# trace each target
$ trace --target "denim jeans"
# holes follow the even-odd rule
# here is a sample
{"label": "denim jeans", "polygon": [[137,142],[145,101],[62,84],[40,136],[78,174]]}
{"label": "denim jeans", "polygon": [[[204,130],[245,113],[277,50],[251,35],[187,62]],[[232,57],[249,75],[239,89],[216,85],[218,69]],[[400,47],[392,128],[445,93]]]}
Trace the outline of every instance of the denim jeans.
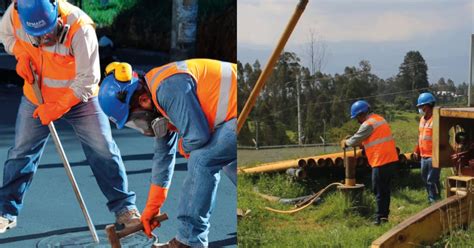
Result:
{"label": "denim jeans", "polygon": [[[107,205],[110,211],[118,214],[129,209],[135,209],[135,193],[128,190],[128,183],[124,165],[118,148],[112,137],[109,121],[100,108],[97,98],[93,97],[87,102],[76,105],[67,113],[63,117],[73,128],[82,145],[83,150],[98,184],[108,201]],[[41,124],[40,120],[31,116],[37,107],[24,97],[22,97],[18,112],[16,121],[14,146],[10,148],[4,166],[3,184],[0,188],[0,214],[10,219],[16,218],[23,206],[24,195],[30,185],[39,164],[42,153],[49,136],[49,128]]]}
{"label": "denim jeans", "polygon": [[426,188],[428,195],[428,199],[431,203],[439,199],[440,197],[440,184],[439,180],[440,174],[440,168],[433,168],[432,163],[432,158],[422,158],[421,161],[421,176]]}
{"label": "denim jeans", "polygon": [[[210,226],[209,219],[212,213],[215,203],[218,184],[220,180],[220,170],[226,167],[224,171],[235,184],[236,178],[237,147],[236,134],[236,119],[233,119],[219,126],[212,135],[211,139],[206,145],[199,149],[192,151],[188,160],[188,171],[181,190],[178,211],[178,216],[179,224],[178,233],[176,237],[180,242],[193,247],[208,247],[208,235]],[[234,213],[230,218],[236,218]]]}
{"label": "denim jeans", "polygon": [[388,218],[390,211],[391,183],[392,179],[394,176],[397,163],[395,162],[372,168],[372,189],[375,195],[377,207],[376,216],[378,218]]}

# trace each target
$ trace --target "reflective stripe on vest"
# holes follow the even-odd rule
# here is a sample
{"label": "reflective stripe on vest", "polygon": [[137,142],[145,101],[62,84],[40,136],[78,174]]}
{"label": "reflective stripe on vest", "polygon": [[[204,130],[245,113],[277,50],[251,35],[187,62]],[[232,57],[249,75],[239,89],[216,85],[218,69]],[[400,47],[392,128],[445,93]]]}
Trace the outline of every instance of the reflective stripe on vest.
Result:
{"label": "reflective stripe on vest", "polygon": [[228,107],[229,105],[231,88],[232,84],[232,71],[231,64],[227,62],[222,62],[221,65],[221,72],[220,91],[215,120],[214,126],[217,126],[221,124],[225,121],[227,114]]}
{"label": "reflective stripe on vest", "polygon": [[[217,126],[228,120],[237,117],[236,102],[236,65],[231,63],[205,59],[193,59],[189,60],[174,62],[151,70],[145,77],[151,92],[153,101],[158,110],[165,116],[167,116],[166,112],[160,107],[156,98],[156,91],[163,80],[173,75],[181,73],[185,73],[191,76],[196,83],[196,93],[203,111],[207,119],[211,131]],[[220,93],[215,94],[216,91]]]}
{"label": "reflective stripe on vest", "polygon": [[386,142],[392,141],[393,139],[393,138],[390,134],[390,136],[374,140],[364,145],[365,148],[369,148],[376,145]]}
{"label": "reflective stripe on vest", "polygon": [[[58,0],[58,12],[64,24],[70,26],[69,30],[63,43],[47,47],[44,46],[38,47],[33,46],[36,42],[35,38],[28,35],[24,30],[20,21],[17,10],[12,10],[12,19],[14,35],[16,39],[13,51],[14,55],[19,55],[23,52],[29,54],[40,78],[41,90],[45,102],[53,102],[67,90],[76,77],[76,68],[75,59],[72,53],[71,46],[72,38],[79,28],[84,25],[94,25],[93,22],[83,11],[63,0]],[[25,83],[23,88],[25,96],[32,102],[38,104],[31,85]],[[99,92],[95,89],[95,93]]]}
{"label": "reflective stripe on vest", "polygon": [[395,145],[395,142],[391,133],[390,127],[384,118],[380,116],[372,113],[369,117],[362,125],[370,125],[373,129],[371,135],[365,140],[361,143],[364,147],[369,163],[372,167],[376,167],[384,165],[393,162],[398,161],[398,156]]}
{"label": "reflective stripe on vest", "polygon": [[420,151],[420,155],[423,157],[432,157],[432,135],[433,121],[432,117],[426,121],[423,116],[421,119],[420,117],[419,130],[419,137],[418,144]]}

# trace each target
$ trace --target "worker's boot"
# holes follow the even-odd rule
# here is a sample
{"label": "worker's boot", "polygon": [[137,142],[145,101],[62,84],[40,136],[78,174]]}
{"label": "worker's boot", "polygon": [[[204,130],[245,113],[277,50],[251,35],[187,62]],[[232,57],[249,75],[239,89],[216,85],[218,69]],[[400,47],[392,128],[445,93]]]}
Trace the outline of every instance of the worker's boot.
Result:
{"label": "worker's boot", "polygon": [[376,217],[373,223],[374,225],[378,225],[377,226],[388,222],[388,218],[386,217]]}
{"label": "worker's boot", "polygon": [[126,226],[134,226],[140,224],[140,214],[137,209],[131,209],[129,210],[124,212],[116,216],[116,223],[119,224],[123,224]]}
{"label": "worker's boot", "polygon": [[13,220],[9,220],[9,219],[2,216],[0,216],[0,233],[4,233],[9,229],[16,227],[17,223],[16,218]]}
{"label": "worker's boot", "polygon": [[180,242],[175,238],[172,239],[172,240],[167,243],[163,244],[162,243],[154,244],[153,243],[152,248],[190,248],[190,246],[183,244]]}

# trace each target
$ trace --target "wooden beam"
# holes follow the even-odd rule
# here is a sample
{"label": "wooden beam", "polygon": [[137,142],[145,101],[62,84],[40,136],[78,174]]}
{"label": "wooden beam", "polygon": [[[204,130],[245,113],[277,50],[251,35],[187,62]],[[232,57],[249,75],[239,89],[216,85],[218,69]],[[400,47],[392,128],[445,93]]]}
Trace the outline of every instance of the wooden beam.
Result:
{"label": "wooden beam", "polygon": [[372,248],[382,248],[395,247],[399,248],[410,247],[417,247],[428,244],[431,244],[439,240],[442,235],[462,226],[467,226],[471,215],[473,214],[472,201],[468,195],[454,195],[425,209],[413,216],[407,219],[380,237],[372,243]]}

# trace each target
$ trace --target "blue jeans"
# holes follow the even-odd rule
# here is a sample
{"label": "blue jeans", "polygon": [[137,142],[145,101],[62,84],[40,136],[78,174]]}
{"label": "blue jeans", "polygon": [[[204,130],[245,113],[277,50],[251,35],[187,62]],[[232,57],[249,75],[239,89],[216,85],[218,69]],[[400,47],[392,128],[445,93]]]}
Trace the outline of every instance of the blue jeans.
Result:
{"label": "blue jeans", "polygon": [[[226,167],[224,171],[235,184],[236,180],[237,147],[236,134],[236,119],[232,119],[216,129],[208,143],[201,148],[191,152],[188,161],[188,171],[181,190],[178,208],[178,216],[179,224],[178,233],[176,237],[180,242],[193,247],[208,247],[208,236],[210,225],[209,220],[215,204],[218,184],[220,180],[220,170]],[[236,218],[234,214],[229,218]]]}
{"label": "blue jeans", "polygon": [[[67,113],[63,117],[73,128],[82,145],[85,155],[100,188],[108,201],[107,205],[110,211],[119,214],[127,210],[136,208],[135,203],[135,193],[128,190],[128,183],[124,165],[118,148],[112,137],[109,121],[100,108],[97,98],[93,97],[87,102],[76,105]],[[37,107],[24,97],[22,97],[16,120],[14,146],[9,149],[7,159],[4,165],[3,185],[0,189],[0,214],[10,219],[16,218],[23,206],[24,195],[30,185],[39,163],[43,151],[50,134],[47,126],[43,126],[39,119],[35,119],[31,116]]]}
{"label": "blue jeans", "polygon": [[440,184],[439,180],[440,174],[440,168],[433,168],[432,163],[432,158],[422,158],[421,161],[421,176],[426,188],[428,195],[428,199],[431,203],[439,199],[440,197]]}

